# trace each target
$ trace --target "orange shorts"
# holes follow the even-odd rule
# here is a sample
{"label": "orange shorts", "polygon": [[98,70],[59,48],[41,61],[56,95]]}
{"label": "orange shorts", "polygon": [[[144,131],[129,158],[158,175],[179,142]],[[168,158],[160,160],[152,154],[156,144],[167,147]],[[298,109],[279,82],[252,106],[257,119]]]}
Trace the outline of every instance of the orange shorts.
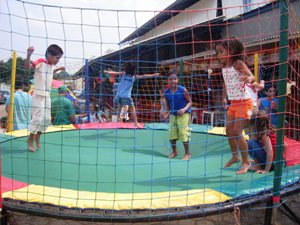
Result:
{"label": "orange shorts", "polygon": [[233,116],[236,118],[250,119],[253,111],[253,101],[250,97],[250,99],[244,100],[231,100],[231,103],[228,109],[227,114],[229,116]]}

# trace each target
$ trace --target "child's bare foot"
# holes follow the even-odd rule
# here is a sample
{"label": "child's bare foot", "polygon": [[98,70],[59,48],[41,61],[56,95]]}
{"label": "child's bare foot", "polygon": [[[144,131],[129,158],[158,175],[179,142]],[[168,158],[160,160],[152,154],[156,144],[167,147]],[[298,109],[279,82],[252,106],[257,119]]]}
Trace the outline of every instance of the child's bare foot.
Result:
{"label": "child's bare foot", "polygon": [[227,168],[225,167],[230,167],[232,165],[236,163],[239,163],[241,161],[239,157],[232,157],[225,165],[224,167]]}
{"label": "child's bare foot", "polygon": [[36,146],[39,150],[41,147],[41,145],[39,140],[35,139]]}
{"label": "child's bare foot", "polygon": [[249,170],[252,171],[254,171],[261,170],[261,166],[259,164],[261,163],[254,161],[256,160],[250,160],[252,159],[249,160],[250,166]]}
{"label": "child's bare foot", "polygon": [[29,139],[27,140],[28,148],[31,152],[35,152],[35,149],[33,144],[33,140]]}
{"label": "child's bare foot", "polygon": [[189,160],[191,158],[191,154],[189,152],[187,155],[186,153],[182,159],[183,160]]}
{"label": "child's bare foot", "polygon": [[41,146],[40,142],[41,132],[37,132],[37,133],[34,137],[34,138],[36,145],[36,146],[39,150]]}
{"label": "child's bare foot", "polygon": [[243,174],[247,173],[247,171],[251,168],[251,164],[249,163],[243,163],[236,173],[237,174]]}
{"label": "child's bare foot", "polygon": [[177,152],[173,152],[167,157],[170,159],[171,159],[177,156],[179,154]]}

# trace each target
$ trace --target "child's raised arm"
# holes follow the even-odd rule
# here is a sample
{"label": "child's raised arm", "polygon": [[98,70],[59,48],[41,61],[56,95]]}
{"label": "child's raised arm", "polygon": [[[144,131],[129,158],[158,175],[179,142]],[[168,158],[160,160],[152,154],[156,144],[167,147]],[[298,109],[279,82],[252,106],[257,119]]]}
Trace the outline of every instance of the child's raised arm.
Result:
{"label": "child's raised arm", "polygon": [[103,73],[106,73],[112,75],[121,75],[125,73],[123,71],[119,72],[110,70],[104,70]]}
{"label": "child's raised arm", "polygon": [[263,80],[261,80],[260,83],[254,82],[253,84],[253,88],[254,86],[255,90],[259,91],[264,89],[265,87],[265,81]]}
{"label": "child's raised arm", "polygon": [[65,71],[65,67],[62,66],[62,67],[57,68],[53,70],[53,73],[56,73],[58,71]]}
{"label": "child's raised arm", "polygon": [[149,74],[139,75],[135,75],[135,78],[138,79],[142,79],[156,77],[161,75],[159,73],[155,73],[153,74]]}
{"label": "child's raised arm", "polygon": [[33,67],[31,63],[30,58],[33,52],[34,52],[34,48],[35,47],[32,46],[28,47],[27,51],[27,55],[25,63],[25,68],[28,69],[34,68]]}

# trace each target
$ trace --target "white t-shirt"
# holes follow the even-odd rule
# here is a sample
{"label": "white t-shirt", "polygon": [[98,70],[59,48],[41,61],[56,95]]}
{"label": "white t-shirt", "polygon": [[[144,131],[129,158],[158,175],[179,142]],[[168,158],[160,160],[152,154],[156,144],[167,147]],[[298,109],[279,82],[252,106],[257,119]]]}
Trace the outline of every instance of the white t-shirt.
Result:
{"label": "white t-shirt", "polygon": [[45,59],[38,59],[32,63],[35,68],[34,81],[35,91],[34,89],[34,94],[39,94],[37,95],[48,97],[50,96],[51,86],[53,78],[53,65],[48,64],[47,60]]}
{"label": "white t-shirt", "polygon": [[[98,118],[100,118],[100,117],[99,113],[94,112],[90,112],[89,116],[90,114],[90,122],[92,123],[97,122],[101,122],[101,120],[99,119],[97,119],[96,114],[98,114]],[[88,123],[88,117],[84,117],[83,119],[82,117],[82,123]]]}

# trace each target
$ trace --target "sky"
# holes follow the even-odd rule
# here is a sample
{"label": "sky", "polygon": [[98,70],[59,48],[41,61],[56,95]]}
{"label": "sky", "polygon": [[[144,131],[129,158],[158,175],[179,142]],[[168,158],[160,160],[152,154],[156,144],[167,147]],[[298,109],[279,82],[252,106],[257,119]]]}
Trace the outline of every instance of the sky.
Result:
{"label": "sky", "polygon": [[85,59],[90,59],[104,55],[109,51],[114,50],[118,50],[121,48],[118,43],[162,10],[174,2],[174,0],[62,0],[0,0],[0,59],[5,61],[10,58],[13,49],[16,51],[18,56],[25,57],[28,46],[34,46],[35,50],[32,58],[38,58],[43,56],[48,45],[55,43],[61,46],[65,53],[60,63],[68,68],[70,73],[76,72],[77,69],[81,67]]}

